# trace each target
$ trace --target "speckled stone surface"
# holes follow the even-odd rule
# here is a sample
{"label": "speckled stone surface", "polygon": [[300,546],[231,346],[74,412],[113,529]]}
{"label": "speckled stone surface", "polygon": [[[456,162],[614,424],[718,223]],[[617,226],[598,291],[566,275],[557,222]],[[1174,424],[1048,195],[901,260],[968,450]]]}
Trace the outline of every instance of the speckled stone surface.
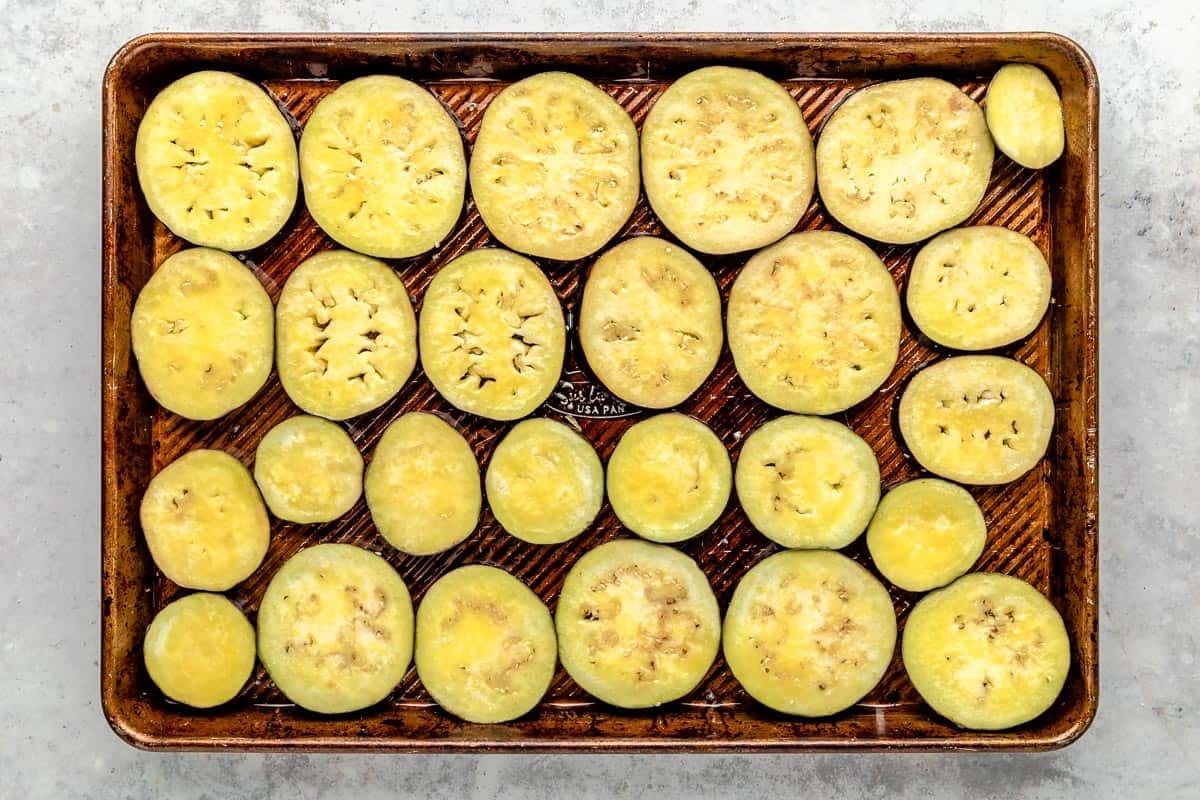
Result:
{"label": "speckled stone surface", "polygon": [[[0,277],[5,329],[0,351],[0,798],[58,798],[425,797],[728,797],[1027,798],[1200,798],[1200,625],[1200,490],[1200,297],[1200,14],[1192,2],[968,1],[851,0],[707,2],[700,0],[595,0],[413,3],[352,0],[312,3],[210,0],[202,3],[5,0],[0,6]],[[429,757],[161,755],[136,752],[110,733],[99,710],[98,677],[100,78],[111,53],[128,38],[150,30],[258,30],[271,30],[1054,30],[1076,38],[1092,53],[1102,84],[1102,696],[1098,720],[1081,741],[1064,751],[1039,755],[666,757]]]}

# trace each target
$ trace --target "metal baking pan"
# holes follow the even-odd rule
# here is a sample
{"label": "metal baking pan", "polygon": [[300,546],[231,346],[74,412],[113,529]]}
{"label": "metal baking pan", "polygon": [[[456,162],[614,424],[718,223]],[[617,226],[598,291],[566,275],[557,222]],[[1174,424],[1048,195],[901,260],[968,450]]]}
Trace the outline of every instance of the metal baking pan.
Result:
{"label": "metal baking pan", "polygon": [[[103,83],[102,622],[101,690],[105,714],[118,735],[143,748],[382,751],[577,751],[1038,750],[1068,745],[1088,727],[1098,704],[1097,230],[1098,90],[1095,70],[1082,48],[1057,34],[649,34],[409,35],[152,34],[132,40],[114,56]],[[457,116],[469,147],[488,103],[509,81],[546,69],[568,69],[599,83],[639,122],[671,79],[701,65],[730,64],[755,68],[785,83],[815,134],[828,113],[853,90],[872,81],[923,74],[945,77],[979,100],[994,69],[1010,60],[1037,63],[1055,80],[1064,101],[1067,154],[1047,171],[1026,171],[997,153],[989,190],[970,223],[1000,224],[1031,236],[1049,257],[1055,286],[1052,309],[1034,335],[1005,350],[1047,378],[1059,414],[1049,454],[1039,467],[1012,485],[971,489],[989,521],[988,545],[976,569],[1017,574],[1047,594],[1062,613],[1072,640],[1072,667],[1062,696],[1047,714],[1014,730],[990,733],[959,730],[925,707],[906,678],[897,656],[880,685],[855,707],[828,719],[787,718],[750,701],[719,658],[698,689],[684,700],[639,713],[614,709],[589,699],[560,668],[542,705],[521,720],[501,725],[465,724],[438,710],[411,671],[386,701],[360,713],[334,717],[312,715],[289,705],[260,667],[238,699],[216,710],[196,711],[167,701],[152,685],[141,662],[141,638],[153,614],[180,591],[156,572],[139,529],[138,504],[153,473],[195,446],[221,448],[250,463],[259,440],[272,425],[296,412],[275,376],[251,403],[215,422],[190,422],[158,408],[141,383],[131,354],[129,325],[132,302],[154,268],[184,244],[154,220],[137,187],[133,151],[137,125],[151,97],[172,80],[197,69],[227,69],[259,82],[300,127],[319,100],[343,80],[371,73],[394,73],[425,84]],[[623,533],[607,503],[593,527],[570,543],[546,548],[525,544],[505,534],[486,509],[476,533],[447,553],[428,557],[405,557],[381,541],[362,502],[338,522],[305,528],[273,520],[271,550],[258,572],[228,595],[252,617],[273,571],[301,547],[315,542],[352,542],[382,553],[401,573],[417,601],[436,578],[457,565],[480,562],[504,567],[528,583],[552,608],[566,571],[585,550]],[[875,448],[886,487],[919,474],[892,427],[897,389],[913,371],[941,356],[906,320],[898,365],[880,392],[839,416]],[[573,344],[559,389],[540,413],[573,418],[606,459],[623,430],[646,413],[617,402],[592,378]],[[752,529],[735,499],[713,528],[682,546],[706,572],[723,607],[739,577],[776,547]],[[710,379],[680,410],[708,422],[736,456],[746,433],[777,413],[746,391],[726,350]],[[410,409],[435,410],[458,425],[484,465],[506,426],[458,412],[441,399],[419,369],[391,403],[349,422],[349,432],[367,456],[389,420]],[[308,255],[333,246],[301,205],[278,237],[243,256],[274,298],[289,272]],[[449,239],[432,254],[392,263],[418,305],[429,279],[448,259],[491,241],[469,198],[465,214]],[[571,320],[591,258],[576,262],[542,262]],[[918,248],[874,245],[900,285]],[[726,294],[746,256],[702,257]],[[618,239],[663,230],[643,199]],[[797,229],[836,228],[816,198]],[[901,625],[916,596],[892,590]],[[870,566],[861,540],[846,552]]]}

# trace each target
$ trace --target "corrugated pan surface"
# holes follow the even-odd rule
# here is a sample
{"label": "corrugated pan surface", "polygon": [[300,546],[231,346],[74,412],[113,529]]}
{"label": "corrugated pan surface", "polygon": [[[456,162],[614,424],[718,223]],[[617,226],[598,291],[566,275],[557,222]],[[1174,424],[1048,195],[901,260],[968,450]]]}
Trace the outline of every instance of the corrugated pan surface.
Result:
{"label": "corrugated pan surface", "polygon": [[[489,37],[157,35],[133,41],[115,57],[105,83],[104,481],[102,691],[106,712],[118,733],[143,747],[486,750],[916,748],[1045,748],[1067,744],[1086,729],[1096,707],[1096,84],[1089,61],[1073,43],[1050,34],[974,36],[526,36]],[[1011,485],[971,489],[988,519],[988,544],[976,569],[1019,575],[1048,595],[1063,613],[1073,640],[1073,669],[1059,703],[1040,719],[1013,731],[985,734],[956,730],[921,703],[896,658],[880,685],[852,709],[823,721],[796,720],[768,711],[747,698],[720,659],[691,697],[650,712],[621,712],[593,701],[560,669],[542,706],[520,721],[491,727],[460,722],[437,710],[411,670],[388,701],[361,713],[325,719],[291,707],[260,668],[239,699],[216,711],[196,712],[163,700],[140,664],[140,638],[152,615],[180,591],[155,572],[137,525],[137,505],[151,475],[189,449],[222,448],[251,465],[257,443],[274,424],[298,412],[274,375],[253,402],[215,422],[188,421],[156,407],[137,378],[127,333],[132,300],[154,267],[185,245],[150,216],[135,184],[132,141],[144,106],[167,82],[196,68],[225,68],[259,81],[299,126],[338,81],[377,71],[424,81],[458,119],[469,147],[486,107],[508,81],[546,68],[568,68],[595,80],[640,122],[672,77],[704,63],[734,63],[755,67],[785,82],[814,134],[839,102],[860,86],[887,77],[934,73],[981,100],[990,71],[1008,59],[1038,62],[1059,82],[1066,109],[1069,154],[1049,171],[1026,170],[998,154],[985,199],[968,224],[998,224],[1032,237],[1052,263],[1055,297],[1051,312],[1031,337],[1003,351],[1042,373],[1055,395],[1059,415],[1050,454],[1039,467]],[[362,501],[348,514],[330,525],[302,526],[273,521],[270,553],[256,574],[228,594],[252,617],[271,575],[296,550],[317,542],[351,542],[381,553],[399,570],[417,601],[435,578],[464,563],[491,563],[519,576],[552,607],[567,570],[585,550],[624,533],[607,503],[592,528],[569,543],[545,548],[508,537],[486,509],[476,533],[447,553],[410,558],[385,545]],[[605,460],[626,428],[648,414],[615,400],[589,375],[574,337],[575,311],[592,258],[574,262],[538,261],[559,293],[571,329],[563,382],[541,412],[578,425]],[[886,488],[921,473],[900,442],[892,417],[899,389],[917,369],[943,356],[906,318],[898,365],[879,392],[839,417],[875,448]],[[723,608],[740,576],[777,547],[753,530],[735,498],[715,526],[681,546],[706,571]],[[349,421],[348,430],[368,459],[386,424],[408,409],[437,411],[467,436],[483,466],[508,426],[459,412],[439,397],[419,368],[397,396],[380,409]],[[752,396],[737,376],[727,346],[713,375],[678,409],[708,422],[737,458],[741,442],[757,425],[780,414]],[[290,271],[308,256],[335,246],[316,226],[302,204],[276,239],[243,255],[275,300]],[[426,285],[441,266],[465,251],[494,243],[468,198],[466,211],[449,239],[432,254],[392,263],[419,308]],[[918,246],[874,246],[901,288]],[[665,233],[643,198],[618,238]],[[726,295],[747,255],[702,258]],[[797,230],[838,228],[815,198]],[[892,589],[901,624],[917,596]],[[870,565],[861,539],[846,554]]]}

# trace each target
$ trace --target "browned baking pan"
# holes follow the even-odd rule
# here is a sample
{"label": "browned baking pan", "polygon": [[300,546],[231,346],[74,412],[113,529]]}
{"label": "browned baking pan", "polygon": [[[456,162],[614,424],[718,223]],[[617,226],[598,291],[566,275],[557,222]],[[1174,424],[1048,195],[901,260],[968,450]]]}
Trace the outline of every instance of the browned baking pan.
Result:
{"label": "browned baking pan", "polygon": [[[105,714],[118,734],[137,746],[155,749],[562,751],[1036,750],[1068,745],[1087,729],[1098,703],[1097,593],[1097,187],[1098,85],[1093,65],[1078,44],[1054,34],[1023,34],[717,34],[345,35],[155,34],[135,39],[117,52],[104,79],[103,234],[101,689]],[[994,734],[958,730],[922,704],[896,658],[881,684],[859,704],[835,717],[814,721],[783,717],[749,700],[720,659],[698,689],[685,700],[642,713],[616,710],[590,700],[560,669],[543,704],[519,721],[498,725],[460,723],[435,707],[411,670],[388,700],[359,714],[320,718],[289,705],[260,668],[242,694],[227,706],[201,713],[171,703],[154,689],[141,663],[141,637],[154,612],[179,591],[156,572],[139,530],[137,505],[153,473],[194,447],[219,447],[250,463],[259,440],[272,425],[296,411],[274,377],[252,403],[215,422],[188,422],[157,407],[141,384],[131,354],[129,324],[132,301],[154,268],[183,245],[151,216],[138,188],[134,168],[134,133],[150,98],[172,80],[199,68],[229,69],[261,83],[300,125],[338,81],[370,73],[395,73],[426,84],[458,117],[469,145],[486,106],[506,82],[546,69],[570,69],[600,84],[640,121],[671,79],[703,64],[750,66],[778,79],[795,95],[813,132],[838,102],[864,83],[901,76],[936,75],[950,79],[978,100],[995,68],[1009,60],[1036,63],[1052,77],[1064,98],[1067,155],[1045,172],[1023,169],[998,154],[987,195],[971,222],[1003,225],[1031,236],[1047,254],[1055,281],[1052,310],[1032,337],[1005,350],[1046,377],[1059,411],[1050,452],[1041,466],[1010,486],[973,488],[989,522],[988,546],[976,568],[1022,576],[1048,595],[1064,616],[1072,641],[1073,666],[1060,699],[1045,715],[1019,728]],[[272,572],[303,545],[324,541],[352,542],[380,552],[396,566],[418,601],[431,582],[454,566],[481,561],[506,568],[528,583],[552,608],[565,573],[583,551],[623,533],[607,504],[593,527],[569,544],[547,547],[524,544],[505,534],[486,509],[478,529],[465,543],[436,557],[406,557],[381,541],[362,503],[334,524],[304,527],[273,521],[271,552],[258,573],[228,593],[252,618]],[[891,408],[906,377],[941,354],[906,323],[898,366],[879,393],[839,416],[875,448],[886,487],[919,474],[893,431]],[[751,528],[735,499],[713,528],[682,546],[706,570],[722,605],[746,570],[777,548]],[[574,418],[604,458],[639,413],[610,398],[571,352],[562,384],[544,413]],[[736,456],[746,433],[777,413],[750,395],[736,374],[727,349],[714,373],[681,410],[707,421]],[[434,409],[455,422],[485,463],[505,426],[457,412],[438,396],[419,368],[398,396],[381,409],[350,421],[349,432],[368,456],[386,424],[407,409]],[[244,256],[273,296],[301,259],[333,246],[301,206],[279,237]],[[470,202],[460,224],[442,247],[429,255],[392,263],[418,304],[431,275],[452,257],[492,241]],[[541,262],[572,316],[590,259],[569,263]],[[916,247],[874,246],[901,285]],[[747,256],[703,258],[726,293]],[[643,199],[619,238],[663,230]],[[815,198],[799,229],[836,227]],[[892,590],[901,624],[916,596]],[[870,565],[860,541],[847,554]]]}

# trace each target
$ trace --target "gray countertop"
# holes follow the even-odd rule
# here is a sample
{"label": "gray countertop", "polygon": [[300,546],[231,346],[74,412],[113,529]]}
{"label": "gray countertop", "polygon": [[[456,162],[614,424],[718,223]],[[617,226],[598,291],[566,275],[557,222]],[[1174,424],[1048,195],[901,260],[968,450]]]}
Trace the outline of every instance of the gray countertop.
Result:
{"label": "gray countertop", "polygon": [[[614,797],[779,796],[914,798],[1200,798],[1200,646],[1200,579],[1200,493],[1194,486],[1200,468],[1200,18],[1193,2],[937,0],[919,5],[906,0],[761,0],[729,4],[699,0],[622,0],[393,2],[350,0],[305,4],[247,0],[188,3],[6,0],[0,7],[0,298],[9,332],[0,341],[0,678],[0,797],[186,798],[285,797]],[[1095,725],[1077,744],[1042,755],[846,756],[460,756],[160,755],[134,751],[110,733],[98,705],[100,79],[107,60],[123,41],[147,30],[406,30],[1055,30],[1079,40],[1097,62],[1102,86],[1102,624],[1102,699]]]}

